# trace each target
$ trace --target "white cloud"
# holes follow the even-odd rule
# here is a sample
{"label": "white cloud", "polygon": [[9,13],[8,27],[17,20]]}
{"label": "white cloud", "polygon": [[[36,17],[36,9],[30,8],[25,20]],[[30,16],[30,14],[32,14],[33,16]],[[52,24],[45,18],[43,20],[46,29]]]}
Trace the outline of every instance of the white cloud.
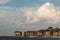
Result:
{"label": "white cloud", "polygon": [[[45,19],[49,21],[46,22],[54,24],[58,22],[59,20],[57,19],[60,19],[59,16],[60,18],[59,13],[60,15],[60,10],[56,9],[54,5],[53,4],[48,2],[49,3],[47,3],[43,5],[39,8],[37,9],[32,8],[28,8],[24,9],[25,11],[24,10],[25,16],[27,19],[26,21],[30,23],[33,23],[41,21],[43,19]],[[48,20],[49,18],[50,20]]]}
{"label": "white cloud", "polygon": [[0,0],[0,4],[4,4],[10,2],[12,0]]}

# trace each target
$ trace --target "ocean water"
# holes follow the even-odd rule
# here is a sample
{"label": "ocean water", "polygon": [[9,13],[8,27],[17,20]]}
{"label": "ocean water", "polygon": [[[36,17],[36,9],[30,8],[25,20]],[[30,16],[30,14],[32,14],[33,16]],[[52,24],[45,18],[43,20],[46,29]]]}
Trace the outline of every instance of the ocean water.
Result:
{"label": "ocean water", "polygon": [[60,40],[60,38],[46,38],[34,37],[35,38],[29,37],[10,37],[6,36],[8,37],[0,37],[0,40]]}

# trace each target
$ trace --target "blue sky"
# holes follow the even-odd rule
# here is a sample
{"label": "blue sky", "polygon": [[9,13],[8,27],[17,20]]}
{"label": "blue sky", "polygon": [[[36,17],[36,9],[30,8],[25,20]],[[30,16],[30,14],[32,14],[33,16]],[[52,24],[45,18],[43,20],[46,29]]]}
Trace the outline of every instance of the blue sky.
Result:
{"label": "blue sky", "polygon": [[13,0],[5,4],[1,4],[0,6],[9,6],[14,7],[18,7],[31,6],[36,6],[41,5],[47,2],[51,2],[58,6],[60,6],[60,0]]}
{"label": "blue sky", "polygon": [[[52,12],[54,11],[54,13],[56,13],[54,8],[56,6],[60,9],[60,0],[0,0],[0,36],[9,36],[10,35],[11,36],[11,35],[14,35],[14,33],[13,33],[15,31],[37,30],[41,28],[47,28],[48,26],[53,26],[53,27],[60,26],[60,16],[56,16],[55,14],[53,16],[52,13],[50,14],[47,12],[47,10],[46,11],[47,12],[49,14],[49,16],[46,14],[45,16],[44,14],[41,14],[44,15],[44,16],[39,15],[41,13],[37,14],[37,12],[42,4],[42,5],[48,2],[54,3],[53,4],[55,4],[55,6],[53,6],[51,5],[51,9],[48,8],[48,7],[47,8],[46,7],[43,8],[48,9],[50,11],[52,10]],[[58,15],[60,15],[60,11],[58,11],[59,13]],[[36,16],[36,15],[39,15],[39,17]],[[35,23],[35,21],[38,21]],[[40,16],[42,17],[41,19]],[[46,17],[47,15],[48,17]],[[52,17],[51,19],[50,17]],[[45,13],[45,11],[44,12]],[[43,12],[42,13],[43,13]],[[46,17],[46,18],[45,18]],[[32,22],[32,23],[31,22]]]}

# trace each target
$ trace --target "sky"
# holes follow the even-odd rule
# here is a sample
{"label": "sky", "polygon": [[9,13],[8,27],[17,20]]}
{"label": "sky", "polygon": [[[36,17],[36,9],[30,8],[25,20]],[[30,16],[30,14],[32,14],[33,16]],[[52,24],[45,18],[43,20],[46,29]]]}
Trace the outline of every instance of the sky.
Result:
{"label": "sky", "polygon": [[[55,12],[56,12],[56,10],[58,8],[58,10],[60,10],[60,0],[0,0],[0,36],[11,36],[11,35],[14,35],[14,31],[38,30],[38,29],[47,28],[49,26],[57,27],[58,26],[59,27],[60,26],[60,23],[59,23],[60,21],[59,20],[60,20],[59,16],[60,16],[60,11],[57,11],[58,14],[57,14],[58,16],[57,17]],[[44,7],[40,8],[41,6],[44,5],[45,3],[49,2],[54,4],[54,6],[53,5],[51,5],[51,9],[47,7],[46,9],[45,6]],[[44,11],[45,12],[45,14],[42,12],[42,10],[46,10],[46,11]],[[43,14],[40,15],[40,14],[37,13],[43,13]],[[49,10],[49,12],[46,12],[47,10]],[[55,14],[52,14],[53,11]],[[45,8],[45,9],[42,9],[42,8]],[[56,7],[56,9],[54,7]],[[50,13],[51,12],[51,14]],[[46,14],[46,13],[48,13]],[[47,14],[49,14],[47,15]],[[42,10],[41,9],[42,9]],[[51,10],[52,10],[52,11]],[[44,26],[43,26],[44,25]]]}
{"label": "sky", "polygon": [[60,0],[3,0],[0,2],[0,6],[4,6],[15,7],[19,7],[32,6],[38,6],[43,4],[47,2],[51,2],[58,6],[59,6],[60,2]]}

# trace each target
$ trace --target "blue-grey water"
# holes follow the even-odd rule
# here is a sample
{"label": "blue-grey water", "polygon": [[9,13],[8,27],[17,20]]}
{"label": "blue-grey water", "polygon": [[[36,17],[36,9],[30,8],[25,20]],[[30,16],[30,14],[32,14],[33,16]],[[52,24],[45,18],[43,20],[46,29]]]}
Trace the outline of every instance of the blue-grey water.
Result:
{"label": "blue-grey water", "polygon": [[37,37],[33,37],[35,38],[29,37],[10,37],[6,36],[8,37],[0,37],[0,40],[60,40],[60,38],[45,38],[41,37],[43,38]]}

